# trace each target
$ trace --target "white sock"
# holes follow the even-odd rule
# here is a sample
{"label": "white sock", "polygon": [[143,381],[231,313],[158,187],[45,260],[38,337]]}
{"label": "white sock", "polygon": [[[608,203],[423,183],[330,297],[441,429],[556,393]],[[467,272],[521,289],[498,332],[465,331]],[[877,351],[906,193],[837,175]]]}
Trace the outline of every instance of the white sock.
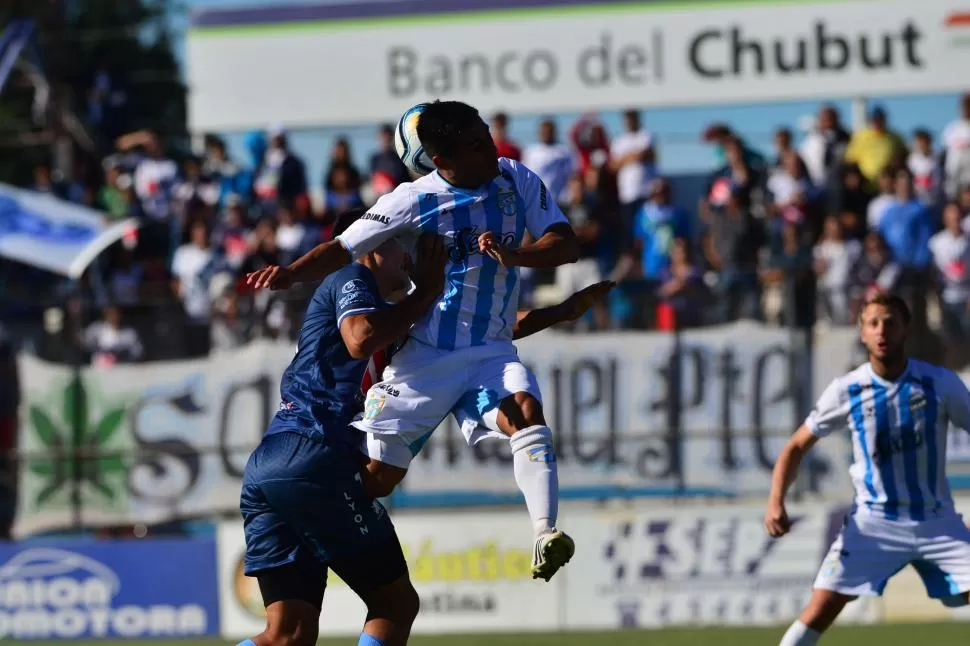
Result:
{"label": "white sock", "polygon": [[513,465],[516,482],[524,497],[537,536],[555,527],[558,513],[558,474],[556,458],[552,443],[552,432],[548,427],[537,425],[520,430],[510,437],[510,442],[513,454]]}
{"label": "white sock", "polygon": [[805,625],[800,621],[796,621],[787,631],[778,646],[814,646],[817,644],[821,634]]}

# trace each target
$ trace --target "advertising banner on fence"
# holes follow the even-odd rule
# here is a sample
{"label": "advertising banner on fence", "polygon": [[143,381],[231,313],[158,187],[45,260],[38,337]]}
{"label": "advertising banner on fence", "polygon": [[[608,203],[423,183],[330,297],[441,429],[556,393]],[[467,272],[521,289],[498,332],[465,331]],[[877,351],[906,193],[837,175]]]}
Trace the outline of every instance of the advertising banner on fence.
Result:
{"label": "advertising banner on fence", "polygon": [[62,639],[149,638],[162,639],[216,636],[219,628],[215,541],[182,539],[160,540],[139,540],[0,544],[0,641],[49,640]]}
{"label": "advertising banner on fence", "polygon": [[[854,331],[827,334],[816,341],[810,361],[797,334],[748,322],[680,334],[625,333],[577,336],[546,332],[520,343],[520,356],[535,372],[543,393],[546,418],[555,433],[564,498],[617,495],[761,495],[767,492],[772,463],[786,436],[800,423],[814,396],[835,376],[846,369],[854,342]],[[278,383],[294,351],[288,343],[258,342],[244,348],[200,360],[84,369],[80,383],[73,382],[71,370],[24,357],[20,367],[24,394],[20,446],[28,457],[22,470],[20,509],[16,531],[21,534],[71,523],[73,483],[63,450],[76,435],[81,448],[99,456],[86,463],[80,483],[83,522],[150,522],[237,509],[242,469],[279,404]],[[519,495],[510,468],[511,455],[507,442],[489,440],[470,450],[449,417],[418,456],[394,502],[398,505],[479,504],[499,502]],[[846,443],[831,437],[806,461],[804,487],[819,493],[847,491]]]}
{"label": "advertising banner on fence", "polygon": [[[763,526],[764,507],[755,505],[716,507],[650,507],[628,512],[581,515],[562,514],[563,527],[568,527],[577,544],[577,554],[564,572],[566,630],[650,627],[683,624],[750,625],[788,623],[798,616],[811,595],[811,586],[821,560],[842,525],[845,509],[794,505],[789,509],[793,523],[792,533],[777,541],[767,536]],[[875,606],[864,600],[850,604],[841,618],[846,621],[875,621]]]}
{"label": "advertising banner on fence", "polygon": [[[532,528],[525,510],[516,512],[397,515],[395,523],[409,567],[412,580],[421,599],[421,612],[415,624],[415,632],[486,632],[555,630],[560,624],[560,596],[553,585],[531,579]],[[218,530],[220,598],[223,638],[234,639],[249,637],[262,631],[265,625],[265,614],[256,580],[242,575],[242,559],[245,547],[241,523],[225,523]],[[360,631],[366,614],[364,606],[355,594],[331,572],[321,618],[321,635],[351,635]]]}
{"label": "advertising banner on fence", "polygon": [[[195,131],[242,129],[282,122],[292,127],[387,121],[416,103],[440,97],[466,100],[488,114],[499,109],[515,112],[577,111],[695,104],[851,97],[880,94],[962,91],[966,84],[952,70],[970,63],[967,5],[959,0],[862,0],[740,3],[682,2],[601,3],[554,0],[510,2],[426,0],[420,3],[325,3],[196,12],[187,46],[191,125]],[[243,69],[259,83],[235,83],[237,70]]]}

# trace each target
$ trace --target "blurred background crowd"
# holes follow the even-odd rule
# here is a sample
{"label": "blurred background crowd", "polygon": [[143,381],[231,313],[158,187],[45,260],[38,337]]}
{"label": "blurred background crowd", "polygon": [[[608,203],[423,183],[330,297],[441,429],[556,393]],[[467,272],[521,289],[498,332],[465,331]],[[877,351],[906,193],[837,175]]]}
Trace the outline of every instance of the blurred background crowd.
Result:
{"label": "blurred background crowd", "polygon": [[[533,140],[514,141],[508,134],[511,114],[486,115],[501,156],[519,160],[540,175],[583,241],[580,262],[553,271],[529,273],[523,292],[524,304],[545,304],[606,277],[620,283],[609,301],[576,326],[581,330],[678,329],[750,318],[804,329],[820,323],[851,325],[859,302],[873,289],[897,289],[907,294],[919,321],[940,331],[955,362],[963,362],[963,347],[970,338],[970,98],[967,94],[955,108],[952,122],[941,132],[898,132],[883,107],[872,108],[865,126],[852,132],[834,105],[821,105],[809,128],[778,124],[771,153],[753,148],[730,124],[714,123],[696,135],[712,147],[718,161],[702,190],[681,190],[664,176],[663,142],[651,133],[649,113],[632,109],[623,114],[624,130],[611,133],[596,115],[583,116],[562,133],[553,119],[541,120]],[[394,150],[392,125],[381,126],[368,164],[357,166],[347,138],[336,139],[323,177],[310,177],[303,159],[289,148],[287,131],[279,125],[246,135],[247,158],[232,159],[219,135],[205,135],[198,155],[177,154],[155,131],[111,132],[111,88],[95,80],[87,116],[100,138],[102,152],[94,159],[77,159],[71,179],[53,173],[49,164],[36,164],[27,187],[106,212],[109,218],[139,217],[145,223],[138,231],[113,247],[74,286],[13,262],[0,265],[2,294],[22,325],[37,329],[31,341],[39,355],[57,359],[68,337],[81,340],[89,359],[97,364],[202,356],[262,337],[295,337],[310,289],[254,294],[244,286],[244,274],[270,264],[286,264],[327,239],[336,216],[348,208],[371,204],[409,177]],[[67,325],[44,304],[63,303],[82,325]]]}

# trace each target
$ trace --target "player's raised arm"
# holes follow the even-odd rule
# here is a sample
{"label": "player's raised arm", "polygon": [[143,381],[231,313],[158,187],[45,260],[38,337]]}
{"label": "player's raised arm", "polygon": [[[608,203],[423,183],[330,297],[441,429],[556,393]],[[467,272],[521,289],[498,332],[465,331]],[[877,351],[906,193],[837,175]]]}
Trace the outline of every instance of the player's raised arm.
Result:
{"label": "player's raised arm", "polygon": [[513,329],[513,340],[524,338],[562,322],[576,320],[585,314],[595,303],[603,298],[615,287],[615,283],[610,281],[602,281],[575,293],[559,304],[549,307],[530,310],[518,310],[517,319]]}
{"label": "player's raised arm", "polygon": [[448,254],[442,237],[435,234],[425,233],[419,238],[417,259],[412,278],[416,288],[400,302],[391,307],[348,316],[340,321],[340,333],[351,356],[355,358],[366,358],[404,337],[412,325],[438,300],[443,288]]}
{"label": "player's raised arm", "polygon": [[786,495],[791,485],[795,480],[803,458],[819,439],[834,432],[845,429],[849,410],[849,406],[841,385],[841,380],[837,379],[827,387],[804,423],[789,440],[777,458],[773,471],[767,511],[764,520],[766,529],[771,537],[781,537],[789,531],[790,525],[785,505]]}

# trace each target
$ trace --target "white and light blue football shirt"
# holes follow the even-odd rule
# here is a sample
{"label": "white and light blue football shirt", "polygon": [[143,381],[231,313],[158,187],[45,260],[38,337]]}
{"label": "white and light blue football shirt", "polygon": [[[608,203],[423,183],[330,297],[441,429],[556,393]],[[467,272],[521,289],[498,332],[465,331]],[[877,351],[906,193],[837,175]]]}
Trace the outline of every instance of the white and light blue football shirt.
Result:
{"label": "white and light blue football shirt", "polygon": [[552,224],[569,222],[537,176],[523,165],[505,158],[499,158],[499,176],[478,189],[456,188],[434,172],[413,182],[400,185],[391,193],[384,196],[338,238],[355,259],[372,251],[389,239],[413,240],[423,232],[436,232],[445,238],[450,257],[446,267],[446,283],[442,296],[429,312],[411,328],[410,336],[428,345],[448,350],[511,340],[518,307],[518,268],[508,269],[478,250],[478,236],[490,230],[503,245],[519,247],[526,231],[538,240]]}
{"label": "white and light blue football shirt", "polygon": [[945,474],[947,435],[950,424],[965,431],[970,431],[970,393],[961,379],[952,371],[910,358],[905,372],[892,383],[876,375],[868,363],[833,381],[822,394],[804,425],[815,435],[821,437],[837,432],[849,431],[853,446],[853,462],[850,473],[854,486],[856,506],[885,519],[919,521],[953,512],[953,502]]}

